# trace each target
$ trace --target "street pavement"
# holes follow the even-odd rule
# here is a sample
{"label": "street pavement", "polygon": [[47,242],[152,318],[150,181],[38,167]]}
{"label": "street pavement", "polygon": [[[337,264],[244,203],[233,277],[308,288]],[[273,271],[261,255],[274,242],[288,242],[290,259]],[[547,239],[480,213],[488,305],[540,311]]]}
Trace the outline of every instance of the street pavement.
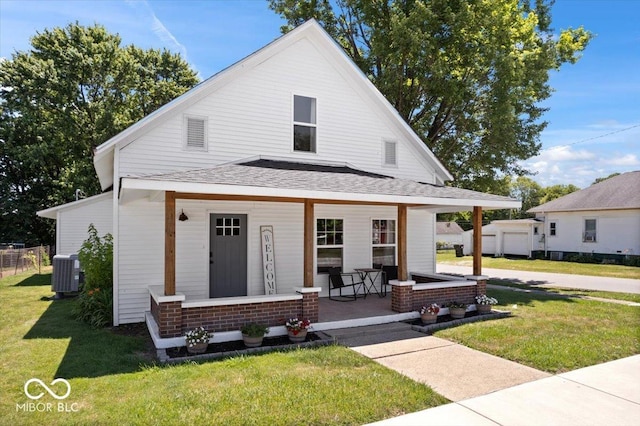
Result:
{"label": "street pavement", "polygon": [[[498,269],[482,268],[482,274],[491,278],[526,284],[534,286],[543,287],[569,288],[574,289],[594,290],[640,294],[640,280],[619,278],[601,277],[578,275],[521,271]],[[449,265],[451,264],[438,263],[436,268],[438,273],[444,274],[463,275],[472,275],[472,266]]]}

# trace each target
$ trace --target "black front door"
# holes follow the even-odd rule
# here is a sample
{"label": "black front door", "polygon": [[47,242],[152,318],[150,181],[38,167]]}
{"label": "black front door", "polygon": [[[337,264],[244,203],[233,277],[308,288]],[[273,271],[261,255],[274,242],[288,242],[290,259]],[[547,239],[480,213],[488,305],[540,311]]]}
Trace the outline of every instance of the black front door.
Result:
{"label": "black front door", "polygon": [[211,214],[210,219],[210,297],[215,298],[247,295],[247,214]]}

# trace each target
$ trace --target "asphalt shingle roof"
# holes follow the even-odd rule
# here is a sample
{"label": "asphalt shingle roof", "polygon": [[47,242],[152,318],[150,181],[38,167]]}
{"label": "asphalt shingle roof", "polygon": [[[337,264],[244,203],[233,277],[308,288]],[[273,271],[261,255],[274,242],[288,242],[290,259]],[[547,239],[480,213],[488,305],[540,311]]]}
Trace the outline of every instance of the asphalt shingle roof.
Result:
{"label": "asphalt shingle roof", "polygon": [[436,233],[442,235],[457,235],[462,233],[465,231],[455,222],[436,222]]}
{"label": "asphalt shingle roof", "polygon": [[262,187],[283,189],[368,194],[379,194],[397,196],[433,197],[447,199],[468,199],[482,201],[516,201],[511,198],[457,188],[424,183],[366,172],[343,166],[329,166],[268,160],[259,160],[240,164],[226,164],[210,168],[139,177],[138,179],[210,184]]}
{"label": "asphalt shingle roof", "polygon": [[528,212],[535,213],[559,211],[569,211],[615,209],[633,209],[640,208],[640,171],[635,171],[622,174],[608,179],[581,190],[569,194],[528,210]]}

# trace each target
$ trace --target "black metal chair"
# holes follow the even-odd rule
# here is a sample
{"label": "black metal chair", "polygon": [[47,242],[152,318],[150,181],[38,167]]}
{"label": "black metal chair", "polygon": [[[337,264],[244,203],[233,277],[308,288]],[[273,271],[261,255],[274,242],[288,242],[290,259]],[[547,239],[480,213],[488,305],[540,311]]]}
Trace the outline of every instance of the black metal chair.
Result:
{"label": "black metal chair", "polygon": [[[329,298],[330,300],[346,302],[347,301],[355,301],[358,296],[359,288],[364,284],[361,280],[356,282],[353,276],[357,276],[359,280],[361,276],[357,273],[341,273],[340,268],[328,268],[329,278]],[[342,295],[342,290],[350,287],[354,293]],[[342,277],[346,277],[350,277],[350,282],[345,283]],[[338,296],[332,296],[332,292],[338,290]]]}
{"label": "black metal chair", "polygon": [[398,280],[398,267],[395,265],[383,265],[382,267],[383,273],[382,286],[381,290],[385,296],[387,292],[387,287],[390,280]]}

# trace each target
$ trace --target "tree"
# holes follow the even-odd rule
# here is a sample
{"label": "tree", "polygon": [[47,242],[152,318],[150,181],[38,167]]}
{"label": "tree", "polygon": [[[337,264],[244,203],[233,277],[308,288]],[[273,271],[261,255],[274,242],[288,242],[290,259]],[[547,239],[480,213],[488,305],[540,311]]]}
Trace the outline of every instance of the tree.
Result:
{"label": "tree", "polygon": [[601,182],[613,177],[620,175],[620,173],[613,173],[605,177],[597,178],[595,180],[591,185],[593,185]]}
{"label": "tree", "polygon": [[288,21],[281,29],[285,32],[314,17],[341,46],[452,173],[458,186],[484,191],[497,189],[501,176],[528,174],[517,162],[538,154],[540,147],[539,136],[547,123],[541,119],[545,110],[539,103],[551,96],[552,90],[548,83],[549,72],[560,68],[563,63],[575,63],[591,38],[591,34],[583,28],[567,29],[555,34],[551,27],[551,2],[542,0],[337,0],[339,10],[335,11],[329,0],[269,0],[269,7]]}
{"label": "tree", "polygon": [[580,190],[580,188],[572,184],[565,185],[561,184],[557,184],[544,188],[544,194],[540,200],[540,204],[543,204],[571,193]]}
{"label": "tree", "polygon": [[514,219],[531,217],[531,215],[526,212],[530,209],[540,204],[540,200],[544,194],[544,189],[537,183],[528,177],[520,176],[519,175],[511,185],[511,196],[521,201],[522,203],[522,208],[515,212],[515,216]]}
{"label": "tree", "polygon": [[63,28],[56,28],[38,33],[31,39],[32,50],[14,53],[11,59],[0,62],[0,197],[0,240],[48,243],[53,242],[53,222],[34,216],[37,210],[74,200],[75,189],[80,189],[88,196],[101,192],[93,167],[92,158],[94,148],[138,120],[189,89],[198,82],[196,74],[179,55],[153,49],[143,50],[133,46],[121,46],[120,36],[108,33],[101,25],[85,27],[75,23]]}

